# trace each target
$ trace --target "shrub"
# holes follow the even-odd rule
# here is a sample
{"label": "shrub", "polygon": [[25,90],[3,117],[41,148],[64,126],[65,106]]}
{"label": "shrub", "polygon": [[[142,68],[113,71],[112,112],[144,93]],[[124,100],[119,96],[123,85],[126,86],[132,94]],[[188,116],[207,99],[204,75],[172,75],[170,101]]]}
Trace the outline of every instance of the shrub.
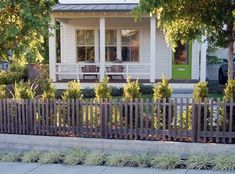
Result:
{"label": "shrub", "polygon": [[210,155],[206,154],[194,154],[193,156],[192,154],[186,162],[186,164],[187,168],[192,169],[200,169],[198,170],[205,169],[209,169],[211,167],[212,161],[212,157]]}
{"label": "shrub", "polygon": [[193,95],[193,99],[194,99],[196,103],[199,103],[199,101],[204,101],[206,97],[207,99],[208,97],[208,84],[205,82],[201,82],[197,83],[194,87]]}
{"label": "shrub", "polygon": [[31,152],[27,152],[23,155],[22,160],[22,162],[29,163],[37,163],[38,162],[41,155],[41,152],[37,151],[29,151]]}
{"label": "shrub", "polygon": [[95,97],[95,93],[94,89],[89,88],[85,88],[84,90],[83,88],[83,97],[86,98],[94,98]]}
{"label": "shrub", "polygon": [[212,162],[213,166],[213,169],[216,170],[235,170],[235,155],[225,154],[221,154],[223,155],[217,155]]}
{"label": "shrub", "polygon": [[111,95],[114,96],[123,96],[123,88],[112,87],[112,90]]}
{"label": "shrub", "polygon": [[103,99],[108,99],[108,101],[111,97],[111,89],[112,91],[111,87],[108,86],[109,79],[110,78],[106,77],[104,79],[97,83],[96,84],[94,89],[95,93],[95,98],[99,101],[101,101]]}
{"label": "shrub", "polygon": [[84,160],[85,161],[87,153],[86,151],[79,149],[75,149],[73,150],[66,155],[64,159],[64,163],[68,165],[78,165],[83,164]]}
{"label": "shrub", "polygon": [[228,80],[228,84],[227,82],[224,92],[225,94],[224,99],[225,101],[230,102],[230,100],[231,100],[235,101],[235,80]]}
{"label": "shrub", "polygon": [[0,85],[5,85],[14,84],[15,82],[19,82],[19,81],[27,79],[27,75],[23,72],[8,72],[0,71]]}
{"label": "shrub", "polygon": [[171,86],[169,85],[169,81],[168,79],[164,77],[160,83],[154,86],[153,91],[153,97],[156,102],[158,100],[163,101],[163,99],[166,99],[168,102],[170,98],[171,98],[173,90]]}
{"label": "shrub", "polygon": [[141,94],[153,94],[153,86],[149,85],[140,84],[140,90]]}
{"label": "shrub", "polygon": [[43,88],[43,92],[42,97],[44,99],[54,99],[56,94],[56,90],[54,86],[52,84],[50,79],[45,79],[47,80],[44,80]]}
{"label": "shrub", "polygon": [[97,152],[91,152],[91,153],[87,155],[85,160],[84,165],[91,166],[93,166],[104,165],[106,160],[106,157],[104,153],[99,151],[95,151]]}
{"label": "shrub", "polygon": [[63,158],[61,154],[57,152],[44,152],[46,153],[42,154],[39,160],[39,163],[46,164],[57,164],[61,163]]}
{"label": "shrub", "polygon": [[6,153],[8,154],[4,154],[1,159],[2,162],[20,162],[21,158],[21,154],[15,153]]}
{"label": "shrub", "polygon": [[63,93],[62,98],[63,100],[76,99],[81,99],[82,97],[82,93],[81,86],[79,81],[72,81],[68,83],[68,89]]}
{"label": "shrub", "polygon": [[6,88],[5,85],[0,85],[0,99],[4,99],[6,96],[6,90],[5,92]]}
{"label": "shrub", "polygon": [[131,160],[130,158],[131,163],[133,166],[134,167],[150,167],[151,165],[152,160],[153,162],[153,158],[150,154],[146,153],[143,153],[145,154],[140,154],[131,156]]}
{"label": "shrub", "polygon": [[13,91],[11,91],[12,97],[18,99],[34,99],[36,95],[36,91],[37,85],[33,83],[29,82],[31,81],[26,82],[20,81],[19,83],[15,83]]}
{"label": "shrub", "polygon": [[132,166],[132,165],[131,161],[132,163],[131,156],[129,154],[119,153],[121,154],[116,153],[118,154],[112,154],[107,157],[107,162],[105,163],[109,166],[119,167]]}
{"label": "shrub", "polygon": [[127,100],[133,100],[141,97],[142,94],[140,92],[140,88],[139,81],[137,80],[132,82],[130,78],[128,78],[128,82],[127,83],[124,87],[124,99]]}
{"label": "shrub", "polygon": [[179,156],[175,154],[161,154],[157,156],[156,156],[152,162],[152,167],[156,168],[167,169],[174,169],[178,166],[182,164],[182,162],[180,156]]}

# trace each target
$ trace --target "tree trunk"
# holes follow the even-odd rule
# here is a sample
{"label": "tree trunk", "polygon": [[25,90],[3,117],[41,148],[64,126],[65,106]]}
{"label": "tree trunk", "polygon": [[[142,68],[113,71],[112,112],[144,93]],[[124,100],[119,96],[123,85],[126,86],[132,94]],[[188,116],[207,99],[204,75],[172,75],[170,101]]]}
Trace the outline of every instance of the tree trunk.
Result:
{"label": "tree trunk", "polygon": [[233,74],[234,70],[233,65],[233,56],[234,48],[233,44],[234,46],[233,31],[233,22],[229,22],[227,28],[228,33],[229,33],[228,37],[229,41],[228,46],[228,80],[232,80],[233,78]]}

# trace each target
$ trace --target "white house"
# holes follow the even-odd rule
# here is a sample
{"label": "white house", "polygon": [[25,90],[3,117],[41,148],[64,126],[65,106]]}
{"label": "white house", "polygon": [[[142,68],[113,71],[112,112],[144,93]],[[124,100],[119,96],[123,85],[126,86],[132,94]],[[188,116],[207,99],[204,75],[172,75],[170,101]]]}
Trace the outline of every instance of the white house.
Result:
{"label": "white house", "polygon": [[[194,83],[201,81],[205,81],[206,75],[206,55],[207,43],[202,44],[195,41],[189,44],[183,45],[180,44],[174,53],[166,42],[162,31],[156,28],[157,20],[154,16],[143,16],[139,22],[135,22],[131,13],[132,9],[138,5],[138,0],[59,0],[59,3],[53,7],[51,24],[60,23],[60,32],[56,32],[55,29],[51,29],[52,34],[49,40],[50,64],[50,77],[56,85],[57,88],[66,89],[67,81],[79,79],[83,87],[92,87],[97,79],[101,79],[106,76],[111,76],[110,84],[114,86],[121,86],[125,83],[128,76],[134,79],[138,79],[143,83],[154,83],[159,81],[163,75],[169,78],[173,86],[179,88],[192,88]],[[60,49],[60,54],[57,53]]]}

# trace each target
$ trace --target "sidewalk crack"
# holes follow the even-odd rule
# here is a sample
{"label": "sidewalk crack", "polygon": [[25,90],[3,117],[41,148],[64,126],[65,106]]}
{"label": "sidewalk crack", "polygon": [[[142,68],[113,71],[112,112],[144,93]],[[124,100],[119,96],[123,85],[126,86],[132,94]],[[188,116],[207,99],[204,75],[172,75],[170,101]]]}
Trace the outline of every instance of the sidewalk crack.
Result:
{"label": "sidewalk crack", "polygon": [[100,172],[97,174],[101,174],[109,168],[107,167],[105,168]]}
{"label": "sidewalk crack", "polygon": [[44,166],[42,164],[30,170],[23,174],[28,174],[33,171],[37,169],[42,166]]}

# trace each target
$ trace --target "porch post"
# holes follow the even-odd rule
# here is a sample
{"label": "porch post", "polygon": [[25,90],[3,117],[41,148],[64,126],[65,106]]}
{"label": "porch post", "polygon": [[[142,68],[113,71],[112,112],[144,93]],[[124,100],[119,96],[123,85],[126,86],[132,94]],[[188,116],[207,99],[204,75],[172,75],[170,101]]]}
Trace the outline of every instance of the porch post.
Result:
{"label": "porch post", "polygon": [[200,71],[200,80],[201,82],[205,82],[206,80],[206,69],[207,63],[206,65],[207,58],[206,60],[208,45],[208,41],[206,41],[206,37],[204,36],[202,36],[202,40],[203,42],[201,46],[201,56]]}
{"label": "porch post", "polygon": [[103,79],[105,75],[105,18],[103,17],[101,18],[100,19],[100,79]]}
{"label": "porch post", "polygon": [[152,15],[150,22],[151,20],[150,25],[150,82],[153,83],[155,82],[156,66],[156,18],[153,16]]}
{"label": "porch post", "polygon": [[54,82],[56,82],[56,31],[54,27],[56,23],[54,17],[51,17],[51,19],[49,31],[51,34],[49,38],[49,69],[50,79]]}

